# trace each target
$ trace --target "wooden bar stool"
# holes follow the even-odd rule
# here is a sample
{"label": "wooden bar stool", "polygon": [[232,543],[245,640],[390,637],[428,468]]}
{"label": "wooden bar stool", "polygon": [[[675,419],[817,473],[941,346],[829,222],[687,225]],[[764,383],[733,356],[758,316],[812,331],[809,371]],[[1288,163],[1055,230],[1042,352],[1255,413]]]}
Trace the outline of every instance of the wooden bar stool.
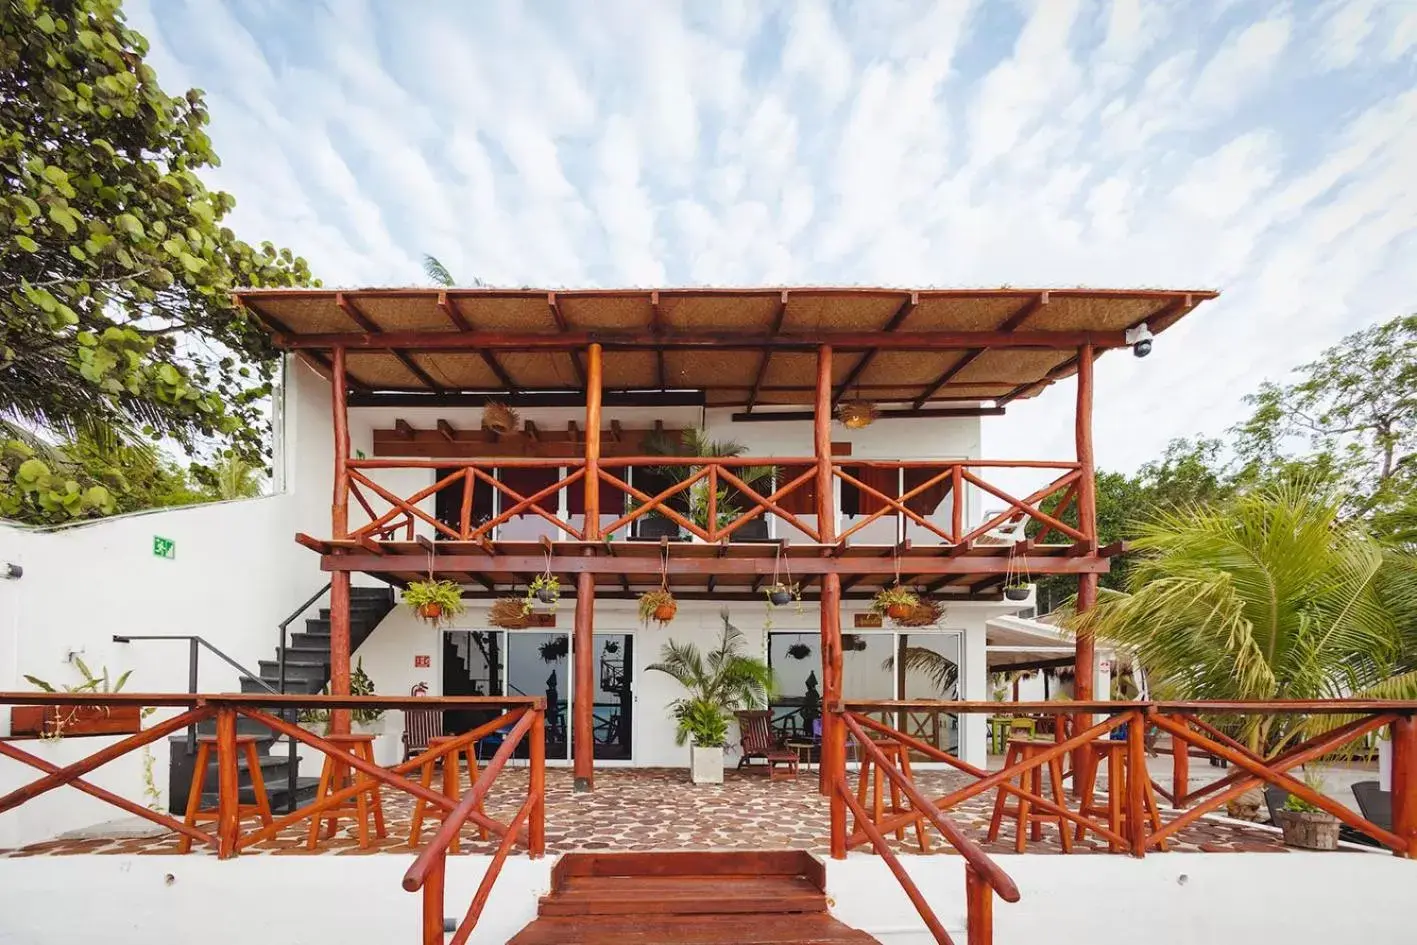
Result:
{"label": "wooden bar stool", "polygon": [[[218,762],[220,758],[220,747],[215,734],[199,734],[197,738],[197,750],[184,820],[189,827],[204,822],[216,822],[219,816],[217,808],[204,809],[200,805],[208,768],[215,746]],[[238,803],[238,818],[253,814],[260,817],[264,825],[270,825],[273,820],[260,766],[260,760],[256,748],[258,737],[254,735],[237,735],[235,742],[238,756],[245,752],[255,803],[243,805]],[[179,842],[179,852],[188,853],[193,840],[184,833]]]}
{"label": "wooden bar stool", "polygon": [[[370,845],[368,825],[371,813],[374,821],[376,837],[384,839],[387,835],[384,819],[379,782],[354,768],[335,754],[326,754],[316,798],[323,799],[355,784],[367,784],[366,788],[340,804],[312,816],[306,848],[313,850],[317,846],[321,823],[326,824],[326,838],[335,836],[340,818],[347,815],[357,822],[359,847],[366,850]],[[373,747],[374,734],[326,734],[324,740],[373,765]]]}
{"label": "wooden bar stool", "polygon": [[[1081,815],[1105,817],[1108,827],[1115,833],[1125,836],[1127,819],[1131,812],[1126,809],[1127,785],[1132,773],[1129,766],[1128,742],[1124,739],[1098,739],[1090,743],[1084,756],[1077,784]],[[1159,829],[1161,824],[1156,798],[1149,774],[1144,769],[1140,774],[1146,781],[1144,796],[1145,813],[1153,830]],[[1106,804],[1095,800],[1097,777],[1105,756],[1107,771]],[[1116,840],[1108,839],[1109,852],[1116,852],[1123,848]],[[1076,827],[1076,838],[1080,840],[1088,828],[1080,824]],[[1158,846],[1163,852],[1166,848],[1164,841]]]}
{"label": "wooden bar stool", "polygon": [[[1064,818],[1058,814],[1039,812],[1033,802],[1024,797],[1018,797],[1012,807],[1007,803],[1008,793],[1001,785],[998,791],[987,836],[989,842],[997,840],[1004,817],[1015,817],[1017,825],[1015,844],[1016,853],[1024,853],[1028,839],[1042,841],[1042,823],[1054,823],[1058,827],[1063,853],[1072,852],[1072,838]],[[1055,756],[1046,762],[1018,775],[1017,786],[1024,791],[1043,798],[1042,769],[1047,767],[1053,801],[1060,807],[1065,807],[1061,756]],[[1027,762],[1054,747],[1056,743],[1051,739],[1009,738],[1004,765],[1006,769]]]}
{"label": "wooden bar stool", "polygon": [[[476,756],[476,742],[469,742],[464,748],[451,751],[438,758],[430,758],[421,765],[421,786],[431,788],[434,765],[441,763],[442,769],[441,793],[455,802],[461,798],[459,770],[459,756],[463,759],[467,772],[469,787],[475,783],[478,771],[478,764]],[[417,847],[421,839],[422,822],[426,816],[442,819],[442,812],[426,810],[432,805],[419,798],[415,803],[409,841],[409,847]],[[436,736],[428,740],[428,751],[434,751],[455,740],[454,736]],[[460,839],[455,835],[450,846],[452,853],[460,852]],[[487,840],[490,834],[485,826],[479,826],[479,835],[482,840]],[[484,806],[480,801],[476,808],[477,812],[485,816]]]}
{"label": "wooden bar stool", "polygon": [[[890,810],[884,809],[883,794],[884,783],[889,779],[876,763],[872,754],[862,749],[857,794],[858,803],[865,808],[868,784],[872,787],[873,799],[873,821],[878,824],[882,822],[884,815],[907,813],[911,808],[902,804],[901,792],[894,780],[890,781]],[[889,739],[872,741],[888,762],[892,762],[910,783],[914,784],[909,759],[909,752],[899,742]],[[919,815],[914,821],[917,842],[922,853],[929,853],[929,843],[925,826],[925,816]],[[903,824],[895,829],[897,840],[905,840],[905,828]]]}

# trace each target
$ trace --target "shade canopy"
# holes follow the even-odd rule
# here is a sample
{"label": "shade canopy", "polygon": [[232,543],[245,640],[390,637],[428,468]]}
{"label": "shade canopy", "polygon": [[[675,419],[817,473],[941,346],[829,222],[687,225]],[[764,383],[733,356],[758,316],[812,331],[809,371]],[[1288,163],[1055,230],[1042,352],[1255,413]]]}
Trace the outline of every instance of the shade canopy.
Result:
{"label": "shade canopy", "polygon": [[403,288],[399,289],[240,290],[235,297],[269,329],[278,345],[323,362],[322,352],[345,346],[348,377],[355,388],[395,392],[520,392],[585,390],[583,349],[592,342],[603,344],[605,391],[700,391],[709,406],[804,405],[813,402],[817,345],[830,344],[842,354],[832,360],[834,394],[921,407],[932,402],[996,402],[1034,396],[1049,384],[1073,373],[1082,343],[1104,350],[1123,345],[1123,332],[1143,323],[1158,334],[1215,292],[1207,290],[784,288],[716,289],[541,290]]}

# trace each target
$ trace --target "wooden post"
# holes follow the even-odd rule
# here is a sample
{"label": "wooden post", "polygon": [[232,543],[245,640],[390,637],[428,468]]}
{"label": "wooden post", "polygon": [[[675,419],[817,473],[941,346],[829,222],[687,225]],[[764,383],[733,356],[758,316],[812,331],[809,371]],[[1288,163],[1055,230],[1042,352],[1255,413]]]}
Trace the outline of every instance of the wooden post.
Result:
{"label": "wooden post", "polygon": [[814,446],[817,465],[816,497],[818,529],[822,544],[830,544],[835,541],[836,525],[833,491],[832,454],[831,450],[832,346],[823,344],[818,349],[814,421]]}
{"label": "wooden post", "polygon": [[234,708],[222,707],[217,709],[216,724],[218,762],[218,856],[223,859],[235,856],[239,834],[239,788],[237,762],[236,715]]}
{"label": "wooden post", "polygon": [[335,347],[332,353],[332,400],[334,455],[334,483],[332,507],[332,537],[340,540],[349,536],[348,515],[349,482],[347,465],[350,451],[347,411],[347,385],[344,347]]}
{"label": "wooden post", "polygon": [[968,945],[992,945],[993,937],[992,909],[993,905],[993,891],[985,879],[978,874],[972,866],[966,866],[966,897],[967,909],[966,920]]}
{"label": "wooden post", "polygon": [[[1175,810],[1184,810],[1189,793],[1189,744],[1173,734],[1172,738],[1173,754],[1172,805]],[[1173,716],[1172,721],[1181,726],[1188,727],[1183,716]]]}
{"label": "wooden post", "polygon": [[1132,855],[1139,858],[1145,855],[1147,823],[1146,800],[1149,783],[1149,774],[1146,766],[1145,733],[1147,722],[1146,714],[1139,710],[1129,714],[1127,727],[1126,827]]}
{"label": "wooden post", "polygon": [[577,576],[573,648],[574,697],[573,704],[573,771],[575,792],[587,792],[593,790],[593,705],[596,688],[592,670],[593,646],[593,621],[595,582],[594,574],[581,571]]}
{"label": "wooden post", "polygon": [[819,790],[832,797],[835,778],[845,776],[845,761],[844,740],[836,728],[840,727],[840,718],[833,710],[842,699],[842,649],[840,623],[841,585],[840,574],[823,575],[820,599],[820,644],[823,672],[822,705],[823,738],[821,754],[819,758]]}
{"label": "wooden post", "polygon": [[545,709],[534,709],[534,720],[529,734],[529,763],[530,769],[529,794],[539,800],[529,814],[528,829],[528,841],[529,855],[534,858],[544,856],[545,849]]}
{"label": "wooden post", "polygon": [[1095,485],[1095,469],[1092,432],[1094,389],[1094,349],[1092,345],[1083,345],[1078,351],[1077,398],[1075,417],[1076,459],[1080,466],[1081,476],[1078,482],[1077,499],[1079,530],[1087,536],[1088,550],[1095,553],[1098,547],[1096,524]]}
{"label": "wooden post", "polygon": [[827,715],[824,710],[824,729],[822,745],[819,751],[819,770],[827,768],[827,757],[843,759],[843,764],[834,768],[829,780],[830,854],[833,859],[845,859],[847,855],[847,803],[837,788],[838,784],[845,785],[844,775],[840,782],[833,780],[844,773],[844,761],[846,754],[846,728],[838,718],[830,728],[832,736],[829,742],[826,733],[828,729],[825,723]]}
{"label": "wooden post", "polygon": [[424,882],[422,901],[422,945],[444,945],[448,938],[445,931],[444,906],[446,850],[441,855],[437,856]]}
{"label": "wooden post", "polygon": [[[351,571],[333,571],[330,577],[330,692],[334,695],[349,695],[351,682],[351,652],[350,599]],[[337,709],[331,712],[330,729],[331,734],[350,734],[351,710]]]}
{"label": "wooden post", "polygon": [[1417,858],[1417,720],[1411,715],[1401,715],[1391,724],[1392,756],[1391,786],[1393,818],[1393,831],[1407,842],[1406,857]]}
{"label": "wooden post", "polygon": [[599,470],[601,449],[602,395],[603,361],[601,344],[593,343],[588,347],[586,370],[586,409],[584,497],[585,521],[584,532],[587,541],[600,540],[600,481]]}

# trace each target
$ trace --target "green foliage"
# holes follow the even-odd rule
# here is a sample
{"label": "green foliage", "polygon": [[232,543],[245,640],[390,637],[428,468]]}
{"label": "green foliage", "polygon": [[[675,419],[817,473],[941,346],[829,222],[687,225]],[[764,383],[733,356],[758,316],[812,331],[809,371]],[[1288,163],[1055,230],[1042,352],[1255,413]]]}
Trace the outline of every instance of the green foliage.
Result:
{"label": "green foliage", "polygon": [[[1381,695],[1417,697],[1417,649],[1412,619],[1417,610],[1413,558],[1383,547],[1360,522],[1342,517],[1340,499],[1316,494],[1311,484],[1291,483],[1244,492],[1224,502],[1161,513],[1138,529],[1136,561],[1128,577],[1128,592],[1104,592],[1093,611],[1070,618],[1074,630],[1088,629],[1138,655],[1158,696],[1188,700],[1254,700]],[[1304,719],[1247,717],[1237,733],[1256,751],[1279,751],[1303,731]]]}
{"label": "green foliage", "polygon": [[[350,696],[370,696],[377,695],[374,684],[362,666],[362,657],[360,657],[350,678]],[[351,717],[353,722],[361,724],[371,724],[383,716],[385,710],[376,708],[361,708],[352,710]]]}
{"label": "green foliage", "polygon": [[[679,440],[662,431],[654,431],[644,437],[643,450],[649,456],[731,458],[743,455],[748,449],[738,442],[713,440],[703,429],[686,429]],[[686,515],[694,524],[707,528],[709,516],[709,482],[704,478],[667,500],[667,504]],[[739,490],[722,484],[715,490],[715,528],[724,528],[741,515],[744,498]],[[734,468],[731,472],[746,485],[755,490],[769,482],[776,473],[776,468],[769,464]],[[683,482],[703,467],[689,464],[654,467],[657,473],[677,482]]]}
{"label": "green foliage", "polygon": [[920,605],[919,596],[912,590],[897,584],[880,589],[872,600],[871,608],[873,612],[884,617],[893,606],[904,606],[912,609]]}
{"label": "green foliage", "polygon": [[[209,118],[199,90],[169,97],[144,59],[148,43],[124,23],[118,0],[22,0],[5,4],[0,17],[0,299],[0,417],[73,440],[79,435],[169,441],[194,456],[216,444],[251,465],[264,465],[266,426],[261,402],[270,395],[275,360],[266,335],[229,297],[234,286],[298,286],[310,282],[305,262],[267,243],[255,250],[222,224],[235,199],[206,188],[197,174],[218,162],[204,128]],[[68,480],[29,493],[14,513],[48,520],[59,508],[91,515],[106,510],[101,495],[75,500]]]}
{"label": "green foliage", "polygon": [[461,587],[452,581],[442,580],[412,581],[402,594],[402,600],[421,616],[420,608],[428,604],[437,604],[441,609],[441,614],[432,620],[435,624],[447,619],[460,615],[464,610]]}
{"label": "green foliage", "polygon": [[[72,656],[72,663],[82,676],[83,682],[73,685],[63,684],[59,687],[63,692],[74,693],[83,693],[87,692],[108,694],[120,692],[131,675],[131,669],[119,675],[116,680],[111,680],[108,668],[103,666],[100,674],[94,674],[82,659],[77,656]],[[25,674],[23,678],[42,691],[52,693],[59,691],[48,682],[32,675]]]}
{"label": "green foliage", "polygon": [[660,620],[656,614],[657,610],[664,605],[672,605],[677,611],[677,604],[671,592],[664,588],[642,593],[638,599],[638,614],[641,623],[647,627],[652,619],[663,625],[667,625],[668,620]]}
{"label": "green foliage", "polygon": [[[1284,810],[1309,813],[1327,813],[1317,806],[1293,794],[1289,794],[1283,806]],[[1303,770],[1303,783],[1313,791],[1321,795],[1325,793],[1326,784],[1318,770],[1305,766]]]}
{"label": "green foliage", "polygon": [[[686,696],[671,703],[671,712],[677,724],[676,743],[682,745],[691,737],[702,747],[722,745],[728,717],[733,710],[765,707],[775,688],[773,672],[765,661],[741,653],[746,640],[742,632],[731,624],[728,613],[725,609],[721,614],[723,628],[717,646],[704,656],[694,644],[680,644],[671,640],[662,646],[659,661],[647,669],[668,674],[688,690]],[[716,743],[698,741],[698,737],[712,738],[719,729],[709,719],[715,714],[724,725]]]}
{"label": "green foliage", "polygon": [[543,602],[541,591],[550,598],[548,605],[554,612],[560,593],[560,585],[557,577],[550,574],[542,574],[535,577],[529,585],[523,600],[523,614],[530,614],[536,605]]}

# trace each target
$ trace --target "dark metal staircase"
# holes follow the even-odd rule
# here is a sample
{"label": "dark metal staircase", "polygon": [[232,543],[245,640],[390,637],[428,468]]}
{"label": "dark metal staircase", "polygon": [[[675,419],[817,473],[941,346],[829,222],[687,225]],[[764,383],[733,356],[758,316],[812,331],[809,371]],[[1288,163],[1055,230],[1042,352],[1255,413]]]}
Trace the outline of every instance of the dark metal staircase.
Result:
{"label": "dark metal staircase", "polygon": [[[322,608],[316,617],[306,618],[304,630],[290,634],[284,649],[285,663],[284,688],[281,679],[281,645],[276,646],[276,659],[259,661],[259,678],[243,674],[240,678],[241,692],[256,694],[284,691],[290,693],[319,693],[328,685],[330,668],[330,609]],[[291,756],[287,751],[271,752],[277,737],[259,722],[242,717],[237,720],[238,733],[258,735],[257,752],[264,784],[273,810],[279,812],[313,801],[318,784],[318,777],[295,777],[294,806],[291,802]],[[351,651],[358,649],[395,605],[392,588],[351,588],[350,615]],[[169,795],[171,812],[185,812],[194,761],[185,734],[170,737]],[[237,761],[241,803],[255,802],[247,759],[242,754]],[[203,806],[214,806],[217,798],[217,767],[215,759],[209,764],[203,791]],[[215,720],[207,720],[197,725],[198,734],[215,734]],[[298,766],[298,754],[292,760]]]}

